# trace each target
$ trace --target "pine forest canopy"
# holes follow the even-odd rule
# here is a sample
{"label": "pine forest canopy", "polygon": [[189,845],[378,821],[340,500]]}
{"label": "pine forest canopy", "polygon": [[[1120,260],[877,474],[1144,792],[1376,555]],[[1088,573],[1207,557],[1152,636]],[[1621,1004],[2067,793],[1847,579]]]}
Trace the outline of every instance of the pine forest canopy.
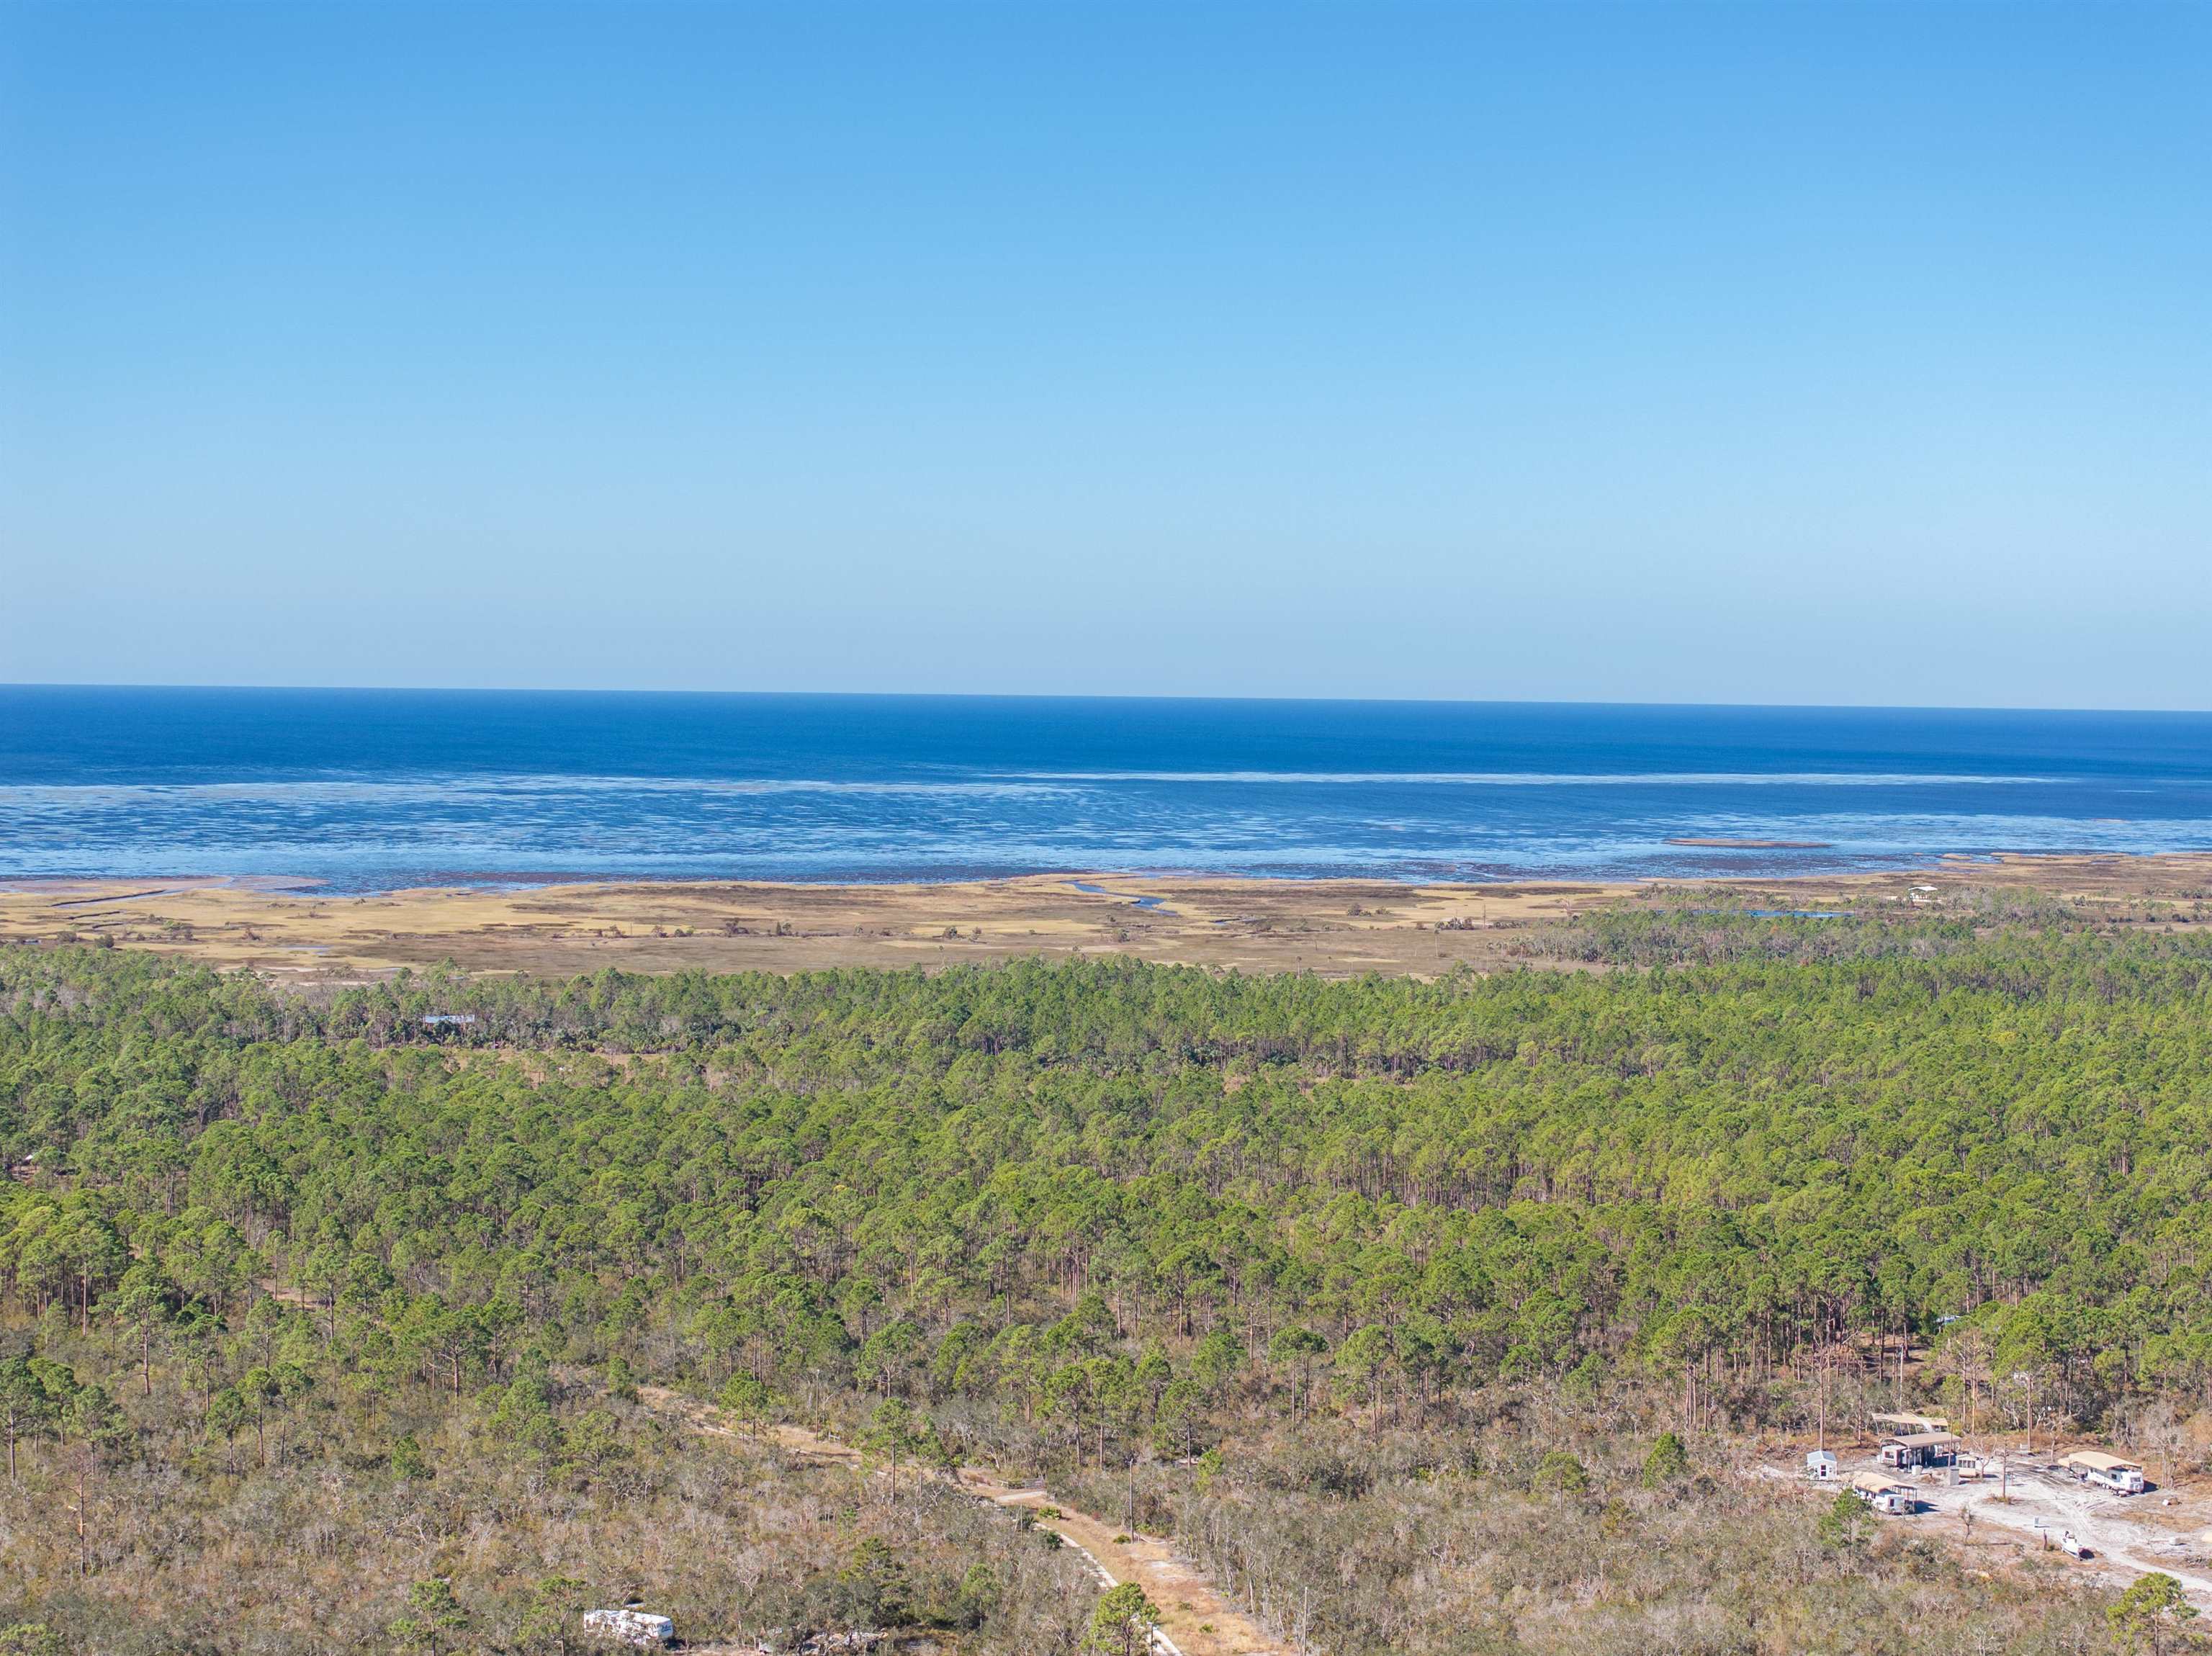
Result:
{"label": "pine forest canopy", "polygon": [[135,1294],[179,1315],[236,1319],[266,1286],[458,1392],[500,1378],[519,1348],[621,1350],[671,1383],[996,1400],[1036,1421],[1064,1416],[1079,1462],[1175,1416],[1194,1447],[1233,1370],[1285,1374],[1285,1409],[1333,1377],[1357,1403],[1504,1382],[1644,1377],[1680,1389],[1702,1422],[1805,1419],[1808,1362],[1871,1364],[1901,1336],[1929,1347],[1953,1391],[2029,1373],[2050,1405],[2093,1424],[2152,1397],[2192,1408],[2212,1394],[2212,950],[2192,939],[2015,922],[1847,925],[1664,914],[1601,921],[1565,950],[1650,968],[1329,982],[1103,962],[904,973],[467,980],[437,973],[312,998],[124,950],[15,949],[0,968],[0,1283],[21,1313],[94,1325]]}

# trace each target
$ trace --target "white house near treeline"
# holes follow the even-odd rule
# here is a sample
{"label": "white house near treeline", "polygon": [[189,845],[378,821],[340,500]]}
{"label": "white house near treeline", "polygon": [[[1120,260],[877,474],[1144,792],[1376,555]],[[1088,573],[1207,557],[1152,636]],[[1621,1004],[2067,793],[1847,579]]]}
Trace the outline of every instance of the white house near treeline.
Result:
{"label": "white house near treeline", "polygon": [[2058,1466],[2073,1473],[2077,1479],[2121,1495],[2142,1493],[2147,1487],[2142,1465],[2098,1451],[2075,1451],[2059,1459]]}

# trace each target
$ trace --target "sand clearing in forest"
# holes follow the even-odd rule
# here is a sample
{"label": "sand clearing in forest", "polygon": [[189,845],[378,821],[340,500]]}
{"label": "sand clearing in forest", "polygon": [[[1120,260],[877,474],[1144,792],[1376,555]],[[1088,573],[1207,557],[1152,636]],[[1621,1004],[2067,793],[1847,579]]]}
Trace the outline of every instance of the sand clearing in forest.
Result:
{"label": "sand clearing in forest", "polygon": [[2212,895],[2212,855],[2095,856],[1948,858],[1882,874],[1634,883],[1548,881],[1431,885],[1093,873],[935,884],[847,885],[708,882],[556,884],[521,889],[430,889],[346,897],[261,883],[206,879],[0,882],[0,943],[109,937],[119,946],[188,955],[228,968],[248,967],[276,980],[349,980],[449,961],[467,970],[566,975],[602,968],[799,971],[844,966],[937,967],[1025,956],[1110,955],[1249,971],[1437,975],[1464,963],[1477,968],[1571,963],[1528,949],[1531,931],[1620,902],[1678,903],[1726,897],[1786,910],[1941,907],[1970,888],[2033,889],[2082,900],[2095,912],[2141,918],[2147,901],[2163,907],[2156,924],[2171,925]]}

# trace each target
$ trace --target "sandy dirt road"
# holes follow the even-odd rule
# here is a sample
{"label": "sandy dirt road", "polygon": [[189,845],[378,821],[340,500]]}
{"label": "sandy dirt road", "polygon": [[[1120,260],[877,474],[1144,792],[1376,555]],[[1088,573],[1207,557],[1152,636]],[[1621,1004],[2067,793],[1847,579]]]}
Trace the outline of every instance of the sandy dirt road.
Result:
{"label": "sandy dirt road", "polygon": [[[1088,1560],[1105,1586],[1135,1580],[1161,1611],[1162,1656],[1287,1656],[1288,1647],[1265,1634],[1246,1612],[1228,1602],[1164,1539],[1132,1534],[1055,1501],[1043,1487],[1008,1484],[987,1468],[962,1465],[954,1475],[961,1489],[978,1499],[1030,1511],[1038,1527],[1056,1532]],[[863,1460],[854,1449],[802,1427],[783,1423],[765,1435],[788,1453],[814,1461],[859,1467]],[[659,1412],[678,1416],[704,1435],[734,1437],[716,1410],[659,1386],[640,1387],[642,1400]]]}

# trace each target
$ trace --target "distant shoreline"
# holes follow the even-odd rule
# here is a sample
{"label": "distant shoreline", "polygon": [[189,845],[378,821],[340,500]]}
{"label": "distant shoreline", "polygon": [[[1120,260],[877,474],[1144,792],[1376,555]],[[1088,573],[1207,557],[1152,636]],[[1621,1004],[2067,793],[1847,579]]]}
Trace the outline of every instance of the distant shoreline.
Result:
{"label": "distant shoreline", "polygon": [[1741,839],[1694,837],[1669,837],[1662,843],[1676,846],[1728,850],[1826,850],[1833,848],[1833,842],[1822,840],[1748,838]]}
{"label": "distant shoreline", "polygon": [[[1710,868],[1629,869],[1502,868],[1475,872],[1317,872],[1166,866],[958,868],[941,872],[895,868],[879,873],[791,876],[665,874],[637,870],[449,869],[395,873],[389,883],[370,883],[335,875],[185,871],[0,873],[0,893],[123,889],[143,895],[217,889],[268,894],[318,895],[327,900],[392,899],[425,893],[524,893],[589,888],[680,890],[738,888],[805,892],[939,889],[1107,880],[1317,891],[1335,888],[1506,895],[1541,887],[1616,890],[1747,881],[1798,884],[1880,879],[1933,870],[2027,864],[2143,863],[2212,856],[2212,849],[2144,852],[2009,848],[1840,858],[1824,866],[1761,865],[1731,858]],[[1737,852],[1833,851],[1836,842],[1804,840],[1681,836],[1659,842],[1686,850]]]}

